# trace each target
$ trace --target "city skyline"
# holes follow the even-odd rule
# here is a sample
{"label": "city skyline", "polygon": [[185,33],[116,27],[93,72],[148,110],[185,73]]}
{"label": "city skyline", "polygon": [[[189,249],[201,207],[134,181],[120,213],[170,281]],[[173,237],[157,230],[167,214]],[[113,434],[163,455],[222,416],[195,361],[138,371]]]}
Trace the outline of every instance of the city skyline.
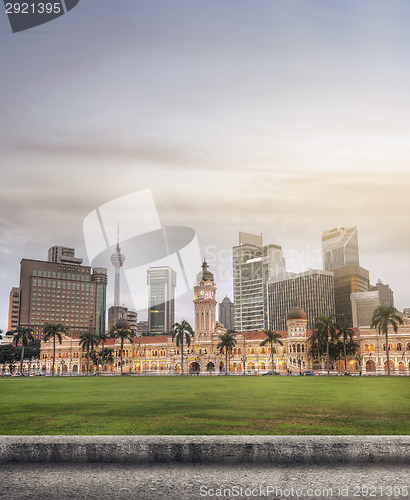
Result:
{"label": "city skyline", "polygon": [[[320,232],[339,225],[359,227],[360,265],[369,270],[372,284],[379,278],[394,290],[396,307],[402,311],[410,302],[404,277],[410,273],[408,219],[410,200],[407,193],[410,182],[408,136],[410,122],[407,67],[410,56],[410,35],[406,22],[410,13],[409,2],[296,1],[251,3],[244,0],[222,3],[215,0],[200,4],[186,1],[151,3],[139,1],[124,3],[112,19],[112,3],[98,2],[99,22],[95,19],[96,2],[81,2],[73,11],[50,24],[18,35],[10,34],[7,16],[0,16],[0,30],[4,39],[0,52],[3,61],[0,136],[0,231],[0,328],[6,330],[10,289],[16,285],[21,258],[44,259],[44,249],[56,244],[74,248],[85,258],[82,224],[86,215],[108,201],[145,188],[152,189],[163,226],[180,225],[195,228],[202,254],[213,269],[218,286],[218,299],[233,295],[230,275],[231,249],[236,243],[238,231],[263,233],[264,240],[282,245],[289,272],[302,272],[310,268],[322,268]],[[189,293],[176,301],[176,317],[193,320]],[[113,304],[113,288],[109,288],[106,303]],[[125,305],[131,308],[130,295],[124,294]],[[113,283],[113,269],[109,269],[109,283]]]}
{"label": "city skyline", "polygon": [[[313,274],[332,274],[332,280],[334,271],[344,270],[344,267],[337,268],[329,272],[318,269],[306,269],[300,273],[289,272],[285,267],[285,259],[283,259],[282,248],[278,245],[270,244],[262,248],[266,249],[270,249],[275,252],[276,257],[274,269],[276,270],[277,275],[273,274],[268,280],[269,286],[271,287],[277,282],[289,280],[302,276]],[[83,258],[74,257],[75,249],[56,246],[52,246],[48,251],[48,261],[46,260],[43,262],[66,262],[72,265],[81,265],[83,261]],[[178,275],[169,267],[149,267],[147,270],[147,282],[145,283],[147,290],[147,309],[139,310],[138,313],[139,321],[145,321],[144,312],[149,319],[150,303],[152,292],[150,292],[150,273],[157,271],[161,271],[166,270],[172,273],[174,286]],[[388,289],[388,292],[383,292],[390,294],[389,296],[393,305],[393,292],[389,287],[389,285],[384,285],[379,278],[377,282],[371,278],[368,288],[365,289],[369,291],[375,290],[381,287]],[[283,310],[285,314],[289,308],[296,306],[300,306],[304,307],[304,299],[300,300],[299,296],[296,294],[293,296],[289,296],[285,299],[289,306]],[[113,278],[114,282],[110,288],[111,283],[108,280],[108,290],[111,288],[114,292],[112,295],[115,302],[115,297],[118,293],[118,299],[119,301],[121,291],[121,300],[123,295],[122,290],[118,288],[119,284],[118,274],[116,272]],[[241,244],[241,236],[246,241],[254,239],[262,242],[262,235],[253,235],[248,233],[246,234],[239,232],[239,240]],[[130,307],[110,305],[110,302],[107,302],[107,310],[122,309],[133,309],[133,303]],[[187,292],[189,304],[191,306],[193,291],[194,293],[194,288],[189,292]],[[188,308],[185,312],[188,313],[183,317],[176,317],[175,321],[179,321],[190,316]],[[108,319],[106,316],[106,323],[110,324],[110,316],[108,313]],[[105,297],[110,295],[104,290],[104,301],[106,300]],[[234,265],[231,264],[232,276],[234,272]],[[224,302],[218,297],[216,297],[218,303]],[[173,309],[175,306],[175,299],[172,299]],[[19,288],[12,287],[11,293]],[[8,320],[10,320],[10,309],[8,310]],[[275,326],[269,325],[269,328],[278,329]],[[108,269],[94,268],[99,270],[102,269],[106,273]],[[356,240],[357,238],[357,227],[353,228],[356,232]],[[232,248],[234,250],[241,247],[236,246]],[[23,258],[22,261],[34,259]],[[267,305],[266,314],[268,318],[268,307]],[[128,301],[132,301],[132,297],[128,297]],[[361,252],[357,249],[357,256]],[[373,280],[377,285],[372,285]],[[236,331],[244,331],[242,328]],[[118,241],[116,247],[118,252]],[[344,266],[350,268],[352,265]],[[157,299],[154,300],[155,304],[157,303]],[[141,312],[143,313],[143,317],[140,316]],[[125,255],[121,257],[125,260]],[[10,301],[11,294],[9,294],[9,299]],[[9,302],[9,308],[10,308],[11,302]],[[326,313],[331,313],[331,311],[327,311]],[[160,293],[164,293],[163,289]],[[234,305],[234,301],[232,301],[232,305]],[[189,321],[194,322],[190,318]],[[7,332],[6,328],[3,332]],[[182,295],[182,300],[185,298]],[[175,316],[172,311],[172,316]],[[282,329],[283,325],[279,328]]]}

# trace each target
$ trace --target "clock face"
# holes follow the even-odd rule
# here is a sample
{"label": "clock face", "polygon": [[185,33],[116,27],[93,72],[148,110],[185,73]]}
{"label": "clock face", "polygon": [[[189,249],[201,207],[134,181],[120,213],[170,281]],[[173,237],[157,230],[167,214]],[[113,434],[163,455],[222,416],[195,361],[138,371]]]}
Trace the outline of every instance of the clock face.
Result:
{"label": "clock face", "polygon": [[204,291],[203,289],[199,291],[199,295],[202,299],[205,295],[205,289]]}

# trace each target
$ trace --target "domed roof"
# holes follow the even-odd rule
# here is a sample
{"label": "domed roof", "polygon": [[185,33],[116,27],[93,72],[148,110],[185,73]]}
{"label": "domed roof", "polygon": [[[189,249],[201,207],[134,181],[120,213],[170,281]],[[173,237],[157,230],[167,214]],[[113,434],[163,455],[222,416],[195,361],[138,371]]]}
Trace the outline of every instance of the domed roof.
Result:
{"label": "domed roof", "polygon": [[208,265],[204,258],[204,261],[202,265],[202,270],[197,276],[197,281],[214,281],[214,276],[212,272],[208,271]]}
{"label": "domed roof", "polygon": [[125,329],[129,330],[131,329],[131,325],[130,324],[127,320],[123,319],[119,319],[115,325],[115,329],[118,330]]}
{"label": "domed roof", "polygon": [[287,315],[287,319],[290,320],[306,320],[306,315],[305,311],[297,307],[292,307],[294,308],[290,309]]}

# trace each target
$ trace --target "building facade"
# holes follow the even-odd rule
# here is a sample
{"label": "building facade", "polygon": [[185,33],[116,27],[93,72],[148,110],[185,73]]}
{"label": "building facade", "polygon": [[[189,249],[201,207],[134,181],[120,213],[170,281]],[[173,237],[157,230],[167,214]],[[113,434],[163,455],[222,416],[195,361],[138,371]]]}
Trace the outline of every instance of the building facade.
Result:
{"label": "building facade", "polygon": [[227,295],[219,305],[219,322],[225,327],[227,331],[234,330],[234,305]]}
{"label": "building facade", "polygon": [[339,321],[345,320],[351,327],[353,324],[353,317],[351,295],[360,292],[367,292],[369,289],[369,272],[365,269],[355,264],[350,264],[345,266],[340,267],[333,270],[334,276],[334,285],[335,305],[336,319]]}
{"label": "building facade", "polygon": [[285,260],[282,254],[282,248],[278,245],[263,245],[262,236],[239,232],[239,245],[233,248],[233,278],[234,300],[234,331],[254,331],[267,329],[268,321],[267,294],[266,286],[269,280],[284,273],[286,269]]}
{"label": "building facade", "polygon": [[9,307],[8,324],[7,331],[15,331],[19,324],[20,299],[20,288],[14,286],[11,290],[9,300]]}
{"label": "building facade", "polygon": [[377,291],[379,296],[380,304],[380,305],[394,307],[394,295],[392,290],[388,284],[383,284],[383,282],[379,279],[376,284],[377,285],[370,285],[369,290],[370,291]]}
{"label": "building facade", "polygon": [[137,329],[136,327],[137,332],[137,336],[147,336],[149,332],[149,330],[148,321],[141,321],[137,322]]}
{"label": "building facade", "polygon": [[148,314],[149,332],[158,335],[171,332],[173,326],[175,322],[175,299],[176,273],[171,267],[165,266],[160,267],[152,267],[147,270],[148,298]]}
{"label": "building facade", "polygon": [[323,265],[324,269],[334,273],[335,314],[338,321],[346,321],[351,327],[353,324],[353,319],[351,295],[360,292],[369,292],[369,272],[359,265],[358,231],[357,227],[347,228],[339,226],[321,233],[322,243]]}
{"label": "building facade", "polygon": [[338,226],[338,227],[321,232],[322,242],[323,264],[325,270],[331,270],[348,265],[359,265],[358,234],[357,227],[349,228],[345,228],[342,226]]}
{"label": "building facade", "polygon": [[366,292],[351,293],[352,314],[353,327],[366,326],[370,327],[373,315],[375,309],[380,306],[380,300],[378,291],[368,291]]}
{"label": "building facade", "polygon": [[317,270],[310,270],[299,274],[287,273],[286,277],[278,278],[272,281],[268,285],[268,303],[269,329],[281,331],[286,329],[288,312],[297,304],[306,312],[307,322],[307,328],[312,329],[316,319],[320,314],[333,315],[335,311],[334,284],[334,277],[332,272]]}
{"label": "building facade", "polygon": [[[364,372],[371,373],[387,373],[386,339],[384,334],[379,334],[377,329],[371,328],[368,326],[359,327],[359,334],[361,357],[361,365]],[[396,334],[393,329],[389,328],[388,332],[390,371],[395,374],[410,374],[410,318],[403,317],[404,324],[398,326],[398,331]]]}
{"label": "building facade", "polygon": [[106,268],[93,268],[86,266],[34,260],[22,259],[20,273],[20,301],[19,326],[26,326],[32,328],[37,339],[42,337],[42,329],[45,323],[61,323],[66,329],[70,336],[78,336],[87,331],[93,331],[97,333],[105,330],[107,272]]}

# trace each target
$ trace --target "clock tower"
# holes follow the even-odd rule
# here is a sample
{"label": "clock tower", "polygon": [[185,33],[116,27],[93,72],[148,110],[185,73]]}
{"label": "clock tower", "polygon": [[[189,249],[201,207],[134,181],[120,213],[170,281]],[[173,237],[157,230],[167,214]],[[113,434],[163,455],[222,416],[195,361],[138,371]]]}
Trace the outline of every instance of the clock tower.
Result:
{"label": "clock tower", "polygon": [[216,320],[216,307],[217,303],[215,297],[217,288],[214,282],[214,276],[208,269],[208,265],[204,259],[202,266],[202,271],[197,275],[196,282],[194,286],[194,290],[195,294],[194,298],[195,318],[195,340],[211,340],[211,336],[215,332]]}

